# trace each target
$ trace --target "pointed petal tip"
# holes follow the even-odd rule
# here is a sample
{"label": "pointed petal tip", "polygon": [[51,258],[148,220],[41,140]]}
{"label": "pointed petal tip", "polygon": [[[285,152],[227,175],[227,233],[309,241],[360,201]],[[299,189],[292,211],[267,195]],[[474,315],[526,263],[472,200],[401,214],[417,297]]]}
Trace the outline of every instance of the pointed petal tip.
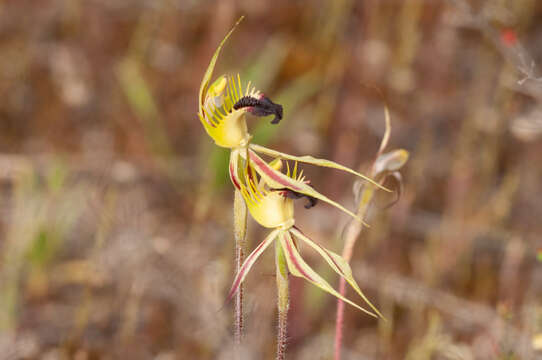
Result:
{"label": "pointed petal tip", "polygon": [[305,235],[295,226],[291,231],[292,236],[299,239],[304,242],[319,253],[322,257],[338,275],[342,277],[345,281],[349,283],[352,287],[371,309],[370,311],[376,318],[384,318],[384,317],[375,306],[371,303],[367,297],[361,290],[354,278],[349,264],[342,256],[327,249]]}
{"label": "pointed petal tip", "polygon": [[317,287],[359,310],[373,317],[378,318],[378,315],[374,313],[370,310],[366,309],[343,296],[338,292],[323,278],[310,267],[303,259],[296,248],[294,241],[290,232],[283,232],[284,235],[278,238],[286,256],[287,265],[290,271],[293,276],[300,277],[305,279]]}

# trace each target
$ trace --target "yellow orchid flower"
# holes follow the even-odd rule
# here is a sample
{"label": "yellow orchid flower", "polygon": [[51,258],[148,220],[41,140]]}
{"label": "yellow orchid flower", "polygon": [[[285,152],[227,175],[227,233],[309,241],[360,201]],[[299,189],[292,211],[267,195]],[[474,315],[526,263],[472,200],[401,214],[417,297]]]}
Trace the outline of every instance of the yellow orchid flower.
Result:
{"label": "yellow orchid flower", "polygon": [[[232,172],[232,180],[241,193],[253,218],[262,226],[274,229],[251,253],[240,268],[233,282],[227,299],[231,299],[256,261],[263,252],[274,240],[278,241],[286,260],[287,266],[291,274],[304,279],[345,302],[374,317],[383,317],[380,313],[369,301],[363,293],[354,279],[349,265],[341,256],[325,248],[308,237],[295,226],[294,213],[294,199],[304,196],[308,197],[309,203],[305,207],[315,206],[317,198],[297,192],[283,186],[281,188],[283,177],[296,184],[304,184],[310,188],[301,171],[298,173],[297,161],[291,171],[287,162],[286,174],[281,173],[282,160],[276,159],[265,166],[274,171],[269,177],[263,176],[245,160],[242,164],[235,164]],[[345,279],[370,307],[371,311],[364,308],[344,297],[319,275],[304,261],[299,252],[296,240],[304,242],[319,253],[335,272]],[[277,173],[283,176],[279,179],[272,179]],[[267,181],[272,178],[271,184]]]}
{"label": "yellow orchid flower", "polygon": [[247,128],[245,114],[250,113],[256,116],[262,116],[275,115],[272,124],[277,124],[282,118],[283,110],[281,105],[276,104],[248,83],[244,89],[239,74],[232,76],[222,75],[209,86],[210,80],[213,74],[217,59],[224,44],[242,19],[241,17],[234,27],[222,41],[213,56],[200,86],[198,116],[207,133],[215,142],[219,146],[232,149],[244,147],[248,144],[250,137]]}

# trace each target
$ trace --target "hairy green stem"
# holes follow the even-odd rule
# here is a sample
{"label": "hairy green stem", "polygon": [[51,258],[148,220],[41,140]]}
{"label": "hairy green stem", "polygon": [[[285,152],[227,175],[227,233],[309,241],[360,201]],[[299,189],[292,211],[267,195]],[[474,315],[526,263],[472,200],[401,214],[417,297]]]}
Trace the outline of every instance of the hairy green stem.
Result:
{"label": "hairy green stem", "polygon": [[[245,251],[247,244],[246,238],[247,220],[247,208],[243,198],[239,190],[236,189],[234,197],[234,226],[235,248],[235,261],[236,273],[238,273],[244,261]],[[235,297],[234,312],[234,340],[236,345],[240,345],[242,341],[244,324],[243,311],[243,295],[244,287],[241,283]]]}
{"label": "hairy green stem", "polygon": [[276,254],[275,258],[276,262],[276,276],[278,299],[278,320],[277,343],[277,353],[276,360],[284,360],[285,358],[287,338],[287,323],[289,304],[289,284],[287,263],[281,246],[279,241],[275,241],[275,246]]}

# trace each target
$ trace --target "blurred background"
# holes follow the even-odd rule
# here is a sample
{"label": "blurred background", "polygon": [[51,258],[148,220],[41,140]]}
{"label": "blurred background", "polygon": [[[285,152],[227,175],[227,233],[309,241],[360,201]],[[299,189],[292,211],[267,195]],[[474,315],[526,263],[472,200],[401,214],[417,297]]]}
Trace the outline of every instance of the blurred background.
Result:
{"label": "blurred background", "polygon": [[[352,265],[356,280],[390,321],[382,323],[347,307],[343,359],[533,359],[542,356],[542,4],[537,0],[387,0],[290,1],[104,0],[3,0],[0,5],[0,359],[230,359],[232,354],[232,307],[222,305],[233,278],[232,189],[226,170],[228,152],[216,148],[196,118],[199,84],[216,46],[240,15],[247,16],[224,48],[215,75],[238,72],[274,101],[284,106],[285,119],[275,127],[262,117],[248,121],[256,142],[291,154],[321,156],[368,173],[383,135],[385,104],[391,109],[392,131],[389,149],[405,148],[412,156],[402,171],[405,189],[398,204],[384,211],[391,198],[381,194],[376,197],[365,229],[357,242]],[[293,279],[288,352],[290,359],[332,359],[336,300],[299,279]],[[247,359],[270,359],[275,351],[276,311],[273,250],[265,253],[246,280]],[[296,210],[297,226],[336,253],[342,251],[341,233],[348,217],[324,203],[306,211],[301,201]],[[302,167],[318,190],[354,210],[353,177],[337,171],[306,166]],[[336,287],[339,280],[318,256],[305,248],[304,257]],[[248,234],[252,247],[264,238],[267,231],[250,222]]]}

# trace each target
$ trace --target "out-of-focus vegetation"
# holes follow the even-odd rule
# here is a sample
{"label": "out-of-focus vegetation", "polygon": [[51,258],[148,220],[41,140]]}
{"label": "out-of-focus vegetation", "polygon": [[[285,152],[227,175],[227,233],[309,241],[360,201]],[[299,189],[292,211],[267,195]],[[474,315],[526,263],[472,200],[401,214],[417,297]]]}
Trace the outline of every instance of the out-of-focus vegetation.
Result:
{"label": "out-of-focus vegetation", "polygon": [[[380,322],[346,308],[344,359],[530,359],[542,356],[542,101],[542,4],[538,0],[328,1],[240,1],[4,0],[0,6],[0,359],[227,359],[231,357],[231,309],[222,306],[233,276],[232,191],[225,167],[228,152],[215,149],[196,118],[199,83],[217,44],[241,13],[247,16],[224,50],[218,71],[238,71],[284,108],[285,119],[277,126],[256,118],[249,125],[257,141],[291,153],[324,156],[367,173],[384,131],[383,106],[389,105],[393,128],[390,146],[409,150],[412,157],[403,172],[405,188],[400,202],[390,210],[382,210],[391,198],[379,193],[368,220],[372,226],[358,239],[352,262],[355,278],[390,321]],[[292,278],[288,354],[291,359],[330,359],[333,351],[335,299]],[[247,359],[273,358],[276,308],[272,256],[263,256],[247,279]],[[339,237],[347,217],[323,203],[307,211],[299,205],[297,220],[307,234],[338,253],[343,247]],[[305,166],[314,186],[353,208],[352,177],[339,172]],[[334,284],[339,281],[307,247],[302,255]],[[252,222],[248,239],[262,239],[263,231]]]}

